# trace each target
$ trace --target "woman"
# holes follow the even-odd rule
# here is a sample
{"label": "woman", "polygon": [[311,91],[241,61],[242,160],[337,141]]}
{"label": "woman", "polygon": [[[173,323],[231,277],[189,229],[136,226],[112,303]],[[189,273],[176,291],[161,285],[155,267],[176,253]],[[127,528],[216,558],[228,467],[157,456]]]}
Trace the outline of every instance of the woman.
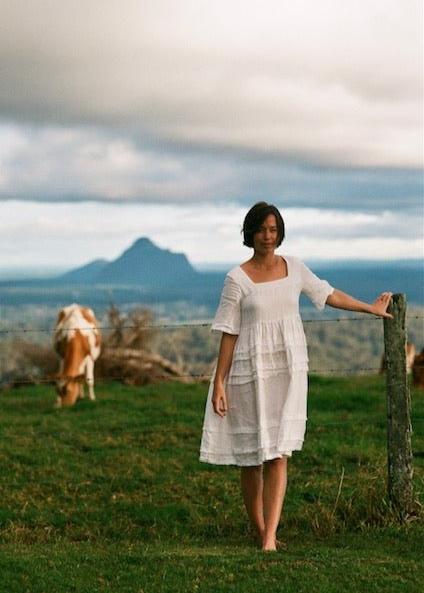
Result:
{"label": "woman", "polygon": [[319,279],[298,257],[274,254],[284,239],[284,222],[277,207],[260,201],[249,210],[243,223],[244,245],[254,249],[253,257],[229,271],[226,276],[220,302],[211,329],[222,333],[217,362],[213,371],[206,404],[199,460],[208,463],[240,466],[242,494],[247,513],[263,550],[276,550],[278,541],[276,535],[287,485],[287,460],[294,450],[302,450],[307,418],[307,381],[308,359],[306,340],[299,312],[299,295],[304,291],[318,309],[323,309],[326,304],[336,308],[369,313],[384,317],[392,317],[386,311],[393,293],[383,292],[373,304],[364,303],[333,287],[326,281]]}

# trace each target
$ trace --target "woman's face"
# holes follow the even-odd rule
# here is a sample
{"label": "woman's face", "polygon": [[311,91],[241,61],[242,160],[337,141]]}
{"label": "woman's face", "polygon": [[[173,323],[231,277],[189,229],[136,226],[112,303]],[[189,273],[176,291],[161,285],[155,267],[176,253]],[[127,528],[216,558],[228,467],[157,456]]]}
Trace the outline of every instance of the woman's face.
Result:
{"label": "woman's face", "polygon": [[276,218],[274,214],[269,214],[264,220],[260,226],[259,230],[253,235],[254,249],[262,253],[266,253],[275,249],[278,237],[278,230]]}

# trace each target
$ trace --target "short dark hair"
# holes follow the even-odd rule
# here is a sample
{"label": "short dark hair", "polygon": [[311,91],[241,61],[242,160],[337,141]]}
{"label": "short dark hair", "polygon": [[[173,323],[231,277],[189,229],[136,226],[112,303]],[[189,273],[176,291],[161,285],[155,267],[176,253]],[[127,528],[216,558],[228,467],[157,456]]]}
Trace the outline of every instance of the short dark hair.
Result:
{"label": "short dark hair", "polygon": [[269,214],[275,215],[277,226],[278,235],[276,245],[277,248],[285,238],[285,228],[284,221],[277,207],[264,201],[256,203],[248,212],[245,217],[242,230],[243,236],[243,245],[254,248],[254,243],[253,238],[254,234],[260,230],[260,227]]}

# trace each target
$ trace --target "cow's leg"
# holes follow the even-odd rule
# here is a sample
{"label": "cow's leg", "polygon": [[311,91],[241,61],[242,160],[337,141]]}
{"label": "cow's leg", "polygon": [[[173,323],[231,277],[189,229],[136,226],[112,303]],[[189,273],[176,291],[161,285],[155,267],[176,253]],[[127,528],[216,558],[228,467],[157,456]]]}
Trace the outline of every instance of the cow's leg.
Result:
{"label": "cow's leg", "polygon": [[92,358],[91,357],[87,357],[86,366],[86,381],[88,386],[89,398],[91,400],[95,400],[94,385],[94,362]]}
{"label": "cow's leg", "polygon": [[78,385],[78,390],[77,399],[82,399],[85,397],[84,382],[86,381],[87,369],[87,362],[90,356],[86,356],[88,357],[85,357],[81,364],[79,368],[79,373],[81,380]]}
{"label": "cow's leg", "polygon": [[[58,395],[54,404],[54,408],[56,409],[60,409],[62,406],[62,398]],[[62,357],[59,362],[59,377],[63,376],[64,360]],[[56,387],[57,391],[59,390],[59,387]],[[57,383],[57,385],[59,385],[60,386],[61,385]]]}

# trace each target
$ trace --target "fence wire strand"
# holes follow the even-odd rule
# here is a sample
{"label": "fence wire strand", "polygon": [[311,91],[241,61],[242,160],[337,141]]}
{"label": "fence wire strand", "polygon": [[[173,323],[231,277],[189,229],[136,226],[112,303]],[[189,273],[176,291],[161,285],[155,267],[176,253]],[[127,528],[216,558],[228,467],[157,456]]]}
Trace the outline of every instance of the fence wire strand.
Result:
{"label": "fence wire strand", "polygon": [[[175,323],[134,325],[112,326],[107,325],[103,326],[97,326],[97,329],[102,331],[109,330],[115,330],[136,329],[140,331],[159,329],[177,329],[191,327],[207,327],[211,326],[212,321],[203,321],[199,322],[191,322]],[[302,323],[311,323],[344,322],[372,320],[377,321],[383,318],[379,316],[369,315],[364,314],[364,317],[351,317],[320,319],[302,319]],[[23,327],[17,328],[0,329],[0,334],[25,333],[54,333],[55,327],[45,328],[38,328]],[[89,327],[77,327],[68,329],[64,328],[60,331],[93,330],[91,326]],[[414,315],[412,316],[407,316],[406,319],[424,319],[423,315]]]}
{"label": "fence wire strand", "polygon": [[[134,329],[139,331],[150,330],[158,330],[188,328],[202,328],[211,327],[211,321],[194,322],[129,325],[118,326],[109,325],[97,326],[97,330],[117,330],[121,331]],[[308,369],[308,374],[336,374],[340,377],[363,373],[374,373],[382,371],[380,367],[363,367],[359,368],[312,368]],[[3,381],[3,386],[0,382],[0,390],[13,386],[40,384],[54,384],[57,380],[55,376],[35,376],[28,378],[28,374],[26,378],[14,377]],[[301,319],[302,323],[306,324],[336,322],[346,322],[370,320],[378,321],[383,319],[379,316],[364,315],[360,317],[343,317],[323,319]],[[182,379],[207,381],[211,381],[212,377],[210,373],[175,374],[175,376],[157,373],[156,380],[178,381]],[[53,333],[55,328],[39,328],[21,327],[19,328],[0,329],[0,334],[37,333]],[[109,381],[120,381],[131,383],[127,376],[121,374],[96,377],[96,383],[105,383]],[[88,330],[94,331],[92,327],[67,328],[63,331]],[[424,319],[424,315],[407,315],[405,319]],[[388,383],[385,387],[403,385],[404,382]],[[70,376],[63,379],[71,379]]]}

